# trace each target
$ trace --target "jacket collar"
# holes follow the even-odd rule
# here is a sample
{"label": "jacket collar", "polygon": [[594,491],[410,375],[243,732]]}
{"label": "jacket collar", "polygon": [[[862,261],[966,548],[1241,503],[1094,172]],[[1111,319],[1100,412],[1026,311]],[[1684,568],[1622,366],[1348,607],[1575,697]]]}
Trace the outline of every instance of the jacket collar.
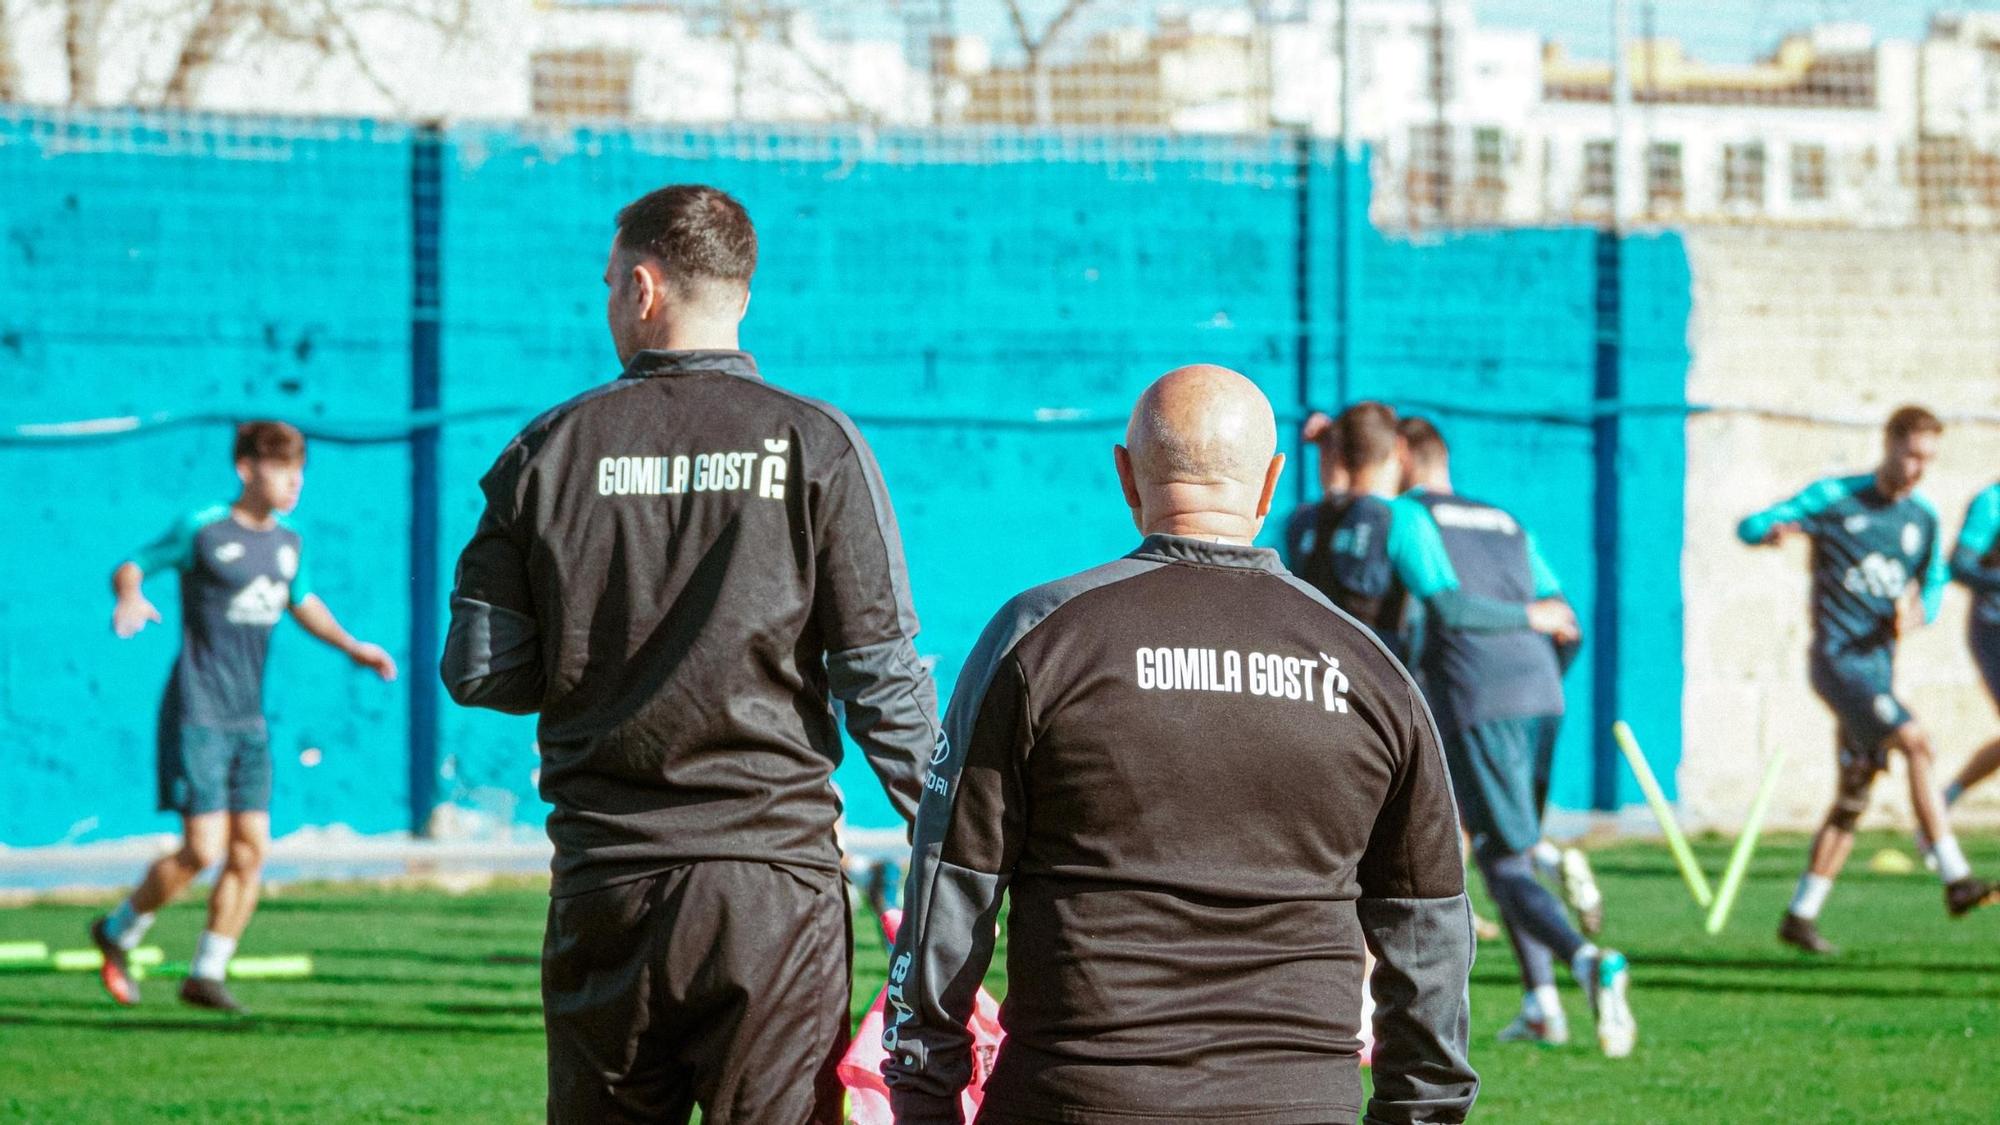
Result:
{"label": "jacket collar", "polygon": [[721,373],[755,380],[761,378],[754,360],[749,353],[737,350],[642,350],[634,356],[621,377],[640,378],[696,373]]}
{"label": "jacket collar", "polygon": [[1275,572],[1283,572],[1277,551],[1266,548],[1165,534],[1147,535],[1129,557],[1149,559],[1166,562],[1186,562],[1206,565]]}

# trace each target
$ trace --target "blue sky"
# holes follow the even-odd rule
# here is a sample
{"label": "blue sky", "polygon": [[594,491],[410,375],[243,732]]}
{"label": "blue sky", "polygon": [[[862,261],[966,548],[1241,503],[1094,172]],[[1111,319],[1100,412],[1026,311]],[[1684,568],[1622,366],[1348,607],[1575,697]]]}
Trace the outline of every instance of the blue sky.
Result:
{"label": "blue sky", "polygon": [[[1934,0],[1654,0],[1656,33],[1684,41],[1693,55],[1715,61],[1746,61],[1766,53],[1786,31],[1819,22],[1853,21],[1871,24],[1881,37],[1921,37],[1932,10],[2000,10],[2000,0],[1961,0],[1956,4]],[[1574,53],[1603,57],[1609,40],[1610,0],[1475,0],[1481,24],[1533,29],[1568,43]],[[1632,35],[1640,35],[1643,0],[1627,0]]]}

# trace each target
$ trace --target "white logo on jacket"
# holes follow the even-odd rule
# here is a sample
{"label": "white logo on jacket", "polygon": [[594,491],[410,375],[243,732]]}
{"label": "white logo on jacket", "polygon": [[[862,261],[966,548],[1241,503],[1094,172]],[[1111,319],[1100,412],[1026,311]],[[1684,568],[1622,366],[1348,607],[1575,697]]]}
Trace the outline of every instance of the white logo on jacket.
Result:
{"label": "white logo on jacket", "polygon": [[[1323,700],[1326,711],[1346,713],[1348,681],[1338,670],[1338,661],[1319,653],[1317,658],[1219,648],[1157,646],[1136,648],[1134,662],[1136,686],[1143,691],[1186,691],[1236,694],[1265,699],[1304,702]],[[1337,698],[1327,699],[1328,690],[1339,693]]]}
{"label": "white logo on jacket", "polygon": [[789,450],[789,439],[764,440],[761,451],[721,451],[693,454],[614,456],[599,458],[595,488],[600,496],[702,494],[754,491],[760,498],[783,500],[789,468],[785,455]]}
{"label": "white logo on jacket", "polygon": [[272,626],[277,623],[289,601],[289,585],[261,575],[231,598],[224,617],[230,624],[257,626]]}

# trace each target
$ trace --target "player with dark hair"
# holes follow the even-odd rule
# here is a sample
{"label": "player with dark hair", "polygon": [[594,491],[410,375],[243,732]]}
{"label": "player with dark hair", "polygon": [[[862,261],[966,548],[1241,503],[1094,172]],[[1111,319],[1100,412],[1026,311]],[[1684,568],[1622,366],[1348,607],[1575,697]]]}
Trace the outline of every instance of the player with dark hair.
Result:
{"label": "player with dark hair", "polygon": [[114,1000],[129,1006],[140,997],[127,962],[161,909],[218,859],[223,865],[210,896],[207,922],[179,997],[190,1005],[232,1011],[242,1010],[224,983],[228,963],[254,911],[270,829],[271,761],[261,694],[270,633],[287,609],[307,632],[390,681],[396,665],[385,649],[350,637],[311,588],[300,536],[283,517],[297,506],[304,477],[305,441],[298,429],[279,421],[253,421],[238,427],[232,454],[242,490],[234,502],[204,507],[184,517],[114,570],[114,628],[119,637],[130,637],[162,617],[140,588],[147,575],[169,568],[180,572],[182,645],[161,704],[158,723],[158,808],[182,817],[181,847],[151,865],[139,887],[111,913],[92,922],[89,933],[103,955],[101,981]]}
{"label": "player with dark hair", "polygon": [[[1967,642],[1991,697],[2000,705],[2000,483],[1995,483],[1978,494],[1969,506],[1950,564],[1952,577],[1965,585],[1974,597]],[[1943,792],[1944,803],[1948,809],[1969,789],[2000,768],[2000,737],[1981,747]]]}
{"label": "player with dark hair", "polygon": [[1328,492],[1319,504],[1301,510],[1303,529],[1287,560],[1294,572],[1371,630],[1401,658],[1408,657],[1403,644],[1404,602],[1388,558],[1391,501],[1402,488],[1395,412],[1383,403],[1369,401],[1353,404],[1330,421],[1328,428],[1337,465],[1348,486],[1341,492]]}
{"label": "player with dark hair", "polygon": [[891,959],[884,1073],[900,1125],[955,1124],[973,1058],[965,1023],[995,947],[995,928],[1005,896],[1010,989],[1000,1016],[1007,1034],[985,1085],[981,1122],[1355,1122],[1365,1107],[1357,1060],[1363,949],[1375,952],[1376,1041],[1368,1122],[1462,1122],[1478,1089],[1466,1051],[1471,934],[1449,786],[1426,705],[1406,673],[1376,639],[1253,543],[1282,470],[1269,403],[1250,381],[1226,369],[1198,365],[1168,373],[1142,395],[1114,460],[1124,496],[1144,540],[1125,558],[1016,596],[995,616],[962,669],[919,820],[903,921]]}
{"label": "player with dark hair", "polygon": [[680,185],[654,191],[620,211],[606,271],[609,327],[624,374],[536,418],[504,449],[481,483],[486,510],[459,563],[441,675],[460,704],[539,716],[540,782],[556,857],[542,968],[550,1121],[687,1121],[696,1105],[712,1122],[838,1122],[843,1096],[836,1069],[850,1033],[851,940],[835,825],[841,809],[830,776],[842,756],[841,718],[905,818],[913,817],[937,736],[935,689],[913,646],[917,625],[894,512],[870,447],[840,410],[765,383],[738,338],[757,258],[757,236],[742,205],[713,187]]}
{"label": "player with dark hair", "polygon": [[1948,913],[1957,918],[1992,899],[1993,889],[1973,873],[1953,835],[1932,777],[1933,755],[1927,734],[1895,694],[1893,676],[1897,639],[1935,617],[1948,579],[1937,510],[1915,489],[1938,453],[1943,427],[1935,415],[1916,405],[1895,410],[1884,427],[1882,460],[1872,473],[1819,480],[1795,496],[1745,518],[1737,528],[1740,540],[1752,546],[1771,546],[1796,535],[1812,542],[1812,638],[1809,660],[1810,683],[1837,719],[1838,789],[1836,799],[1813,841],[1807,867],[1778,931],[1779,940],[1813,954],[1832,954],[1836,948],[1820,934],[1815,921],[1853,845],[1855,828],[1875,779],[1894,752],[1902,754],[1907,766],[1910,798],[1921,836],[1936,856]]}
{"label": "player with dark hair", "polygon": [[[1556,985],[1555,961],[1566,964],[1589,998],[1600,1048],[1609,1058],[1628,1055],[1636,1042],[1636,1024],[1627,999],[1628,971],[1623,954],[1598,947],[1568,921],[1560,904],[1535,877],[1554,750],[1564,708],[1561,652],[1577,645],[1580,634],[1559,583],[1533,536],[1505,509],[1456,494],[1450,476],[1448,446],[1433,424],[1413,419],[1403,427],[1412,489],[1396,501],[1397,519],[1409,527],[1398,539],[1413,546],[1397,553],[1400,568],[1418,582],[1426,571],[1442,571],[1482,606],[1498,606],[1511,623],[1487,620],[1468,628],[1464,613],[1428,615],[1423,638],[1420,679],[1436,714],[1470,846],[1514,949],[1524,988],[1522,1010],[1499,1034],[1502,1041],[1568,1042],[1567,1022]],[[1594,894],[1587,863],[1578,851],[1572,863]],[[1578,910],[1588,916],[1590,903],[1580,888]],[[1413,557],[1419,549],[1439,555],[1435,562]]]}
{"label": "player with dark hair", "polygon": [[1291,512],[1284,524],[1281,553],[1285,563],[1296,571],[1300,561],[1318,544],[1320,524],[1326,520],[1328,511],[1343,500],[1350,488],[1350,476],[1341,456],[1338,434],[1331,417],[1322,411],[1312,411],[1301,426],[1301,439],[1317,447],[1317,475],[1320,488],[1320,499],[1300,505]]}

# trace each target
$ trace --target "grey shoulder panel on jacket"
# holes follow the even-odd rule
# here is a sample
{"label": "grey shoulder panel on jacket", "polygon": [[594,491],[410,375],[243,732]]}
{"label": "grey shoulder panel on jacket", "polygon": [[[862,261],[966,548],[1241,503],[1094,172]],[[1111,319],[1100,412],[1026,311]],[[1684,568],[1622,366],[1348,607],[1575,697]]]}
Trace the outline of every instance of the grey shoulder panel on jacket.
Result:
{"label": "grey shoulder panel on jacket", "polygon": [[1003,660],[1024,637],[1064,605],[1083,594],[1171,565],[1161,561],[1127,556],[1050,583],[1035,587],[1013,597],[995,614],[964,661],[953,694],[954,703],[969,690],[983,692]]}

